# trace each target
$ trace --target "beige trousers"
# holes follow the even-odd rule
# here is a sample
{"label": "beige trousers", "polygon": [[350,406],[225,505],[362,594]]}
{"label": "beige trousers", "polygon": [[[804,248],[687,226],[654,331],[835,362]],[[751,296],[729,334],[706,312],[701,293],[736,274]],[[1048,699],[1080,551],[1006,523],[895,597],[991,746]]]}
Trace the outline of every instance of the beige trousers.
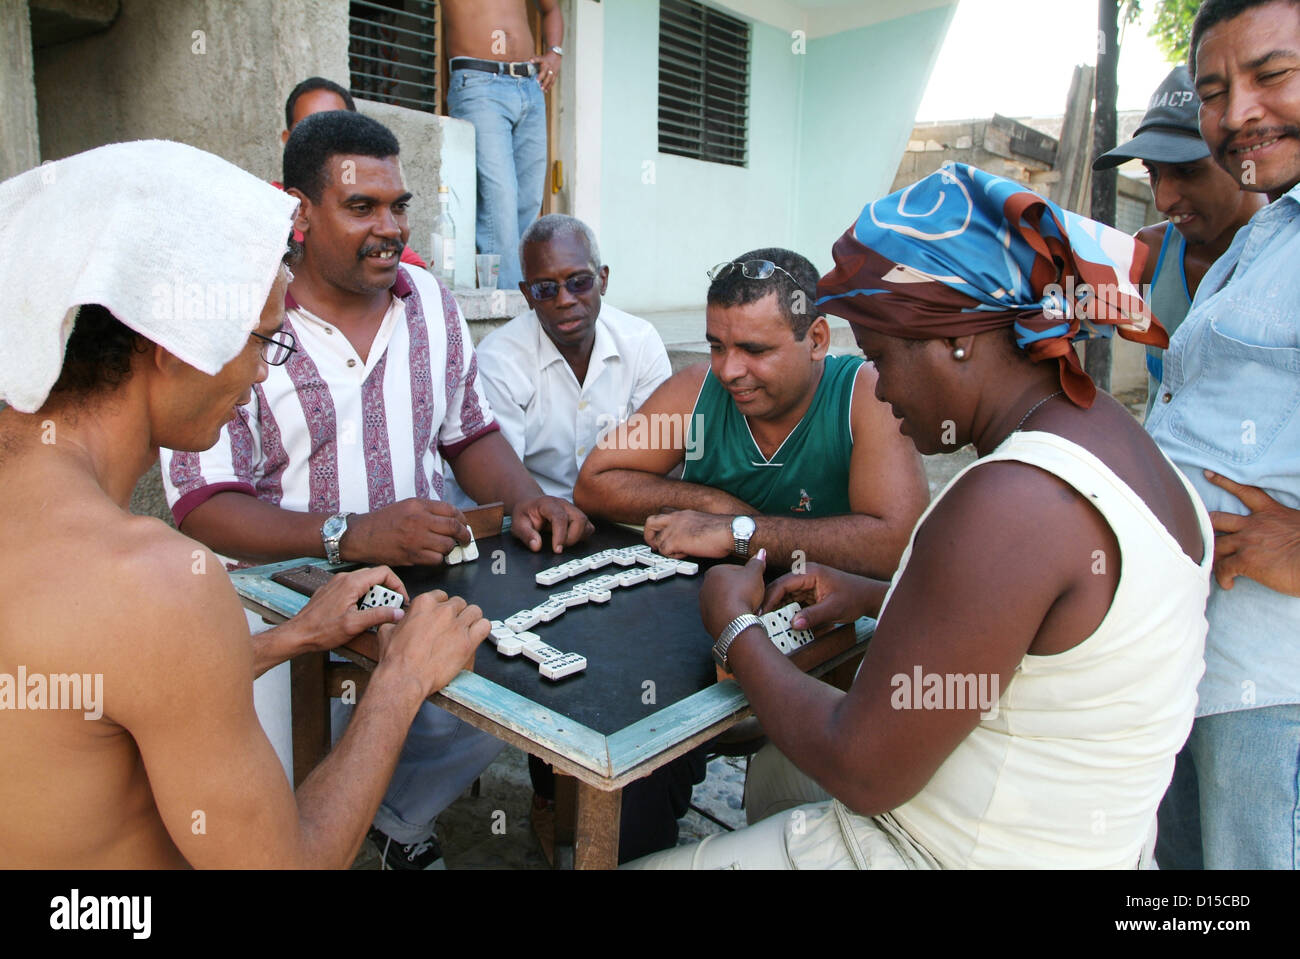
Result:
{"label": "beige trousers", "polygon": [[868,818],[853,814],[801,771],[770,743],[751,758],[746,783],[745,808],[749,827],[707,838],[698,844],[660,852],[628,864],[623,868],[654,869],[938,869],[932,857],[913,842],[888,814]]}

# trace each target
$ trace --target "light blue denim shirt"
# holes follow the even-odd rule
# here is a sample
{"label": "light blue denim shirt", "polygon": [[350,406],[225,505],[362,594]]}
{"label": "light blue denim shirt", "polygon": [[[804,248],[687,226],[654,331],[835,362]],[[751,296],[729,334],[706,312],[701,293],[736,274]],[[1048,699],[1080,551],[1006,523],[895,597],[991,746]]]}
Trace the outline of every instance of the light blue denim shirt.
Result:
{"label": "light blue denim shirt", "polygon": [[[1163,379],[1146,427],[1156,442],[1187,475],[1209,510],[1245,514],[1247,510],[1236,498],[1206,481],[1201,470],[1209,469],[1243,484],[1260,487],[1285,506],[1300,509],[1300,190],[1299,186],[1256,213],[1202,280],[1191,310],[1173,337],[1164,362]],[[1198,716],[1300,702],[1300,601],[1240,576],[1228,592],[1212,583],[1207,612],[1206,672],[1199,686]]]}

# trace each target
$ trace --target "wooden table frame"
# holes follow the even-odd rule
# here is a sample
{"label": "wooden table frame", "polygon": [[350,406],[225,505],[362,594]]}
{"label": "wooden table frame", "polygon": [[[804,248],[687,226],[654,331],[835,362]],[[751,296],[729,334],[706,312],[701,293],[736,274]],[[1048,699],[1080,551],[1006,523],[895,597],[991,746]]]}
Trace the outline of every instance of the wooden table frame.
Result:
{"label": "wooden table frame", "polygon": [[[615,868],[617,861],[622,788],[712,738],[753,713],[737,682],[728,679],[691,695],[607,736],[477,674],[463,671],[429,700],[472,725],[543,760],[577,780],[577,819],[573,860],[576,869]],[[327,662],[327,653],[303,655],[291,661],[291,675],[295,780],[300,782],[330,749],[328,697],[338,695],[344,679],[356,681],[358,695],[363,690],[365,675],[354,668]],[[283,622],[305,606],[307,597],[269,579],[277,572],[308,563],[330,568],[324,559],[299,559],[233,572],[230,577],[246,608],[272,622]],[[809,671],[821,676],[859,656],[874,630],[875,620],[865,619],[838,629],[855,631],[855,642],[846,650]],[[376,661],[347,645],[334,651],[369,673]]]}

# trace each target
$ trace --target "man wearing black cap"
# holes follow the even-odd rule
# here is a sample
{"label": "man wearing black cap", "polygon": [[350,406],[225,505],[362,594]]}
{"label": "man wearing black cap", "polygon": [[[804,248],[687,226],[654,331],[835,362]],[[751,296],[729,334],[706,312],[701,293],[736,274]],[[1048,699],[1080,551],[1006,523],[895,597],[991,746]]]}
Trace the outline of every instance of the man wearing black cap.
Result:
{"label": "man wearing black cap", "polygon": [[[1228,248],[1237,232],[1265,202],[1263,195],[1243,190],[1236,180],[1213,160],[1197,125],[1200,102],[1186,66],[1180,65],[1170,72],[1153,96],[1133,139],[1098,157],[1092,169],[1106,170],[1134,158],[1144,161],[1156,207],[1169,220],[1142,228],[1135,236],[1151,250],[1141,280],[1148,304],[1171,336],[1188,312],[1199,285],[1207,270]],[[1146,411],[1149,415],[1162,378],[1164,349],[1147,345],[1148,394]]]}

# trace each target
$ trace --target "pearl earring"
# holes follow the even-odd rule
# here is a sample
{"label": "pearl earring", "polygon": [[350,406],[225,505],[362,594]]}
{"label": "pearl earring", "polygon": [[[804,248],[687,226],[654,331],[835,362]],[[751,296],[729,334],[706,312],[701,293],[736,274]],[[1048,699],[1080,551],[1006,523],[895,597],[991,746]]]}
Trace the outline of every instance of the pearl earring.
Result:
{"label": "pearl earring", "polygon": [[957,346],[953,351],[952,355],[955,360],[960,361],[966,358],[967,354],[965,349]]}

